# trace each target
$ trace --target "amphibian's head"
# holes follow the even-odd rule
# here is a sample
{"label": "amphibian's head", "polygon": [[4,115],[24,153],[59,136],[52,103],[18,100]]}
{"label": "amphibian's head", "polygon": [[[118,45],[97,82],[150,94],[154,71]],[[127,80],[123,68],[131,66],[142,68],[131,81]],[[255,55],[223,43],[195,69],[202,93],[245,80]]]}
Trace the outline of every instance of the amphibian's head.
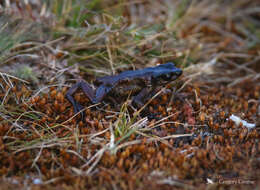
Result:
{"label": "amphibian's head", "polygon": [[182,74],[182,70],[176,67],[175,66],[172,62],[168,62],[168,63],[160,65],[156,67],[154,67],[155,71],[154,69],[153,81],[157,83],[160,82],[160,83],[169,82],[174,80],[178,78]]}

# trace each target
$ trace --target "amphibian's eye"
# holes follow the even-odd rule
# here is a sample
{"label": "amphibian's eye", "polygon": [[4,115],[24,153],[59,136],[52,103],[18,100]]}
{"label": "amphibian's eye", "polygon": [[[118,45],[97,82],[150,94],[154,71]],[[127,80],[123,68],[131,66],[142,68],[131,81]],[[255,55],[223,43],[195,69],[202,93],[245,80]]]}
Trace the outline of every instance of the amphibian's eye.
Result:
{"label": "amphibian's eye", "polygon": [[172,76],[172,75],[168,73],[169,74],[162,75],[162,78],[165,80],[170,80]]}

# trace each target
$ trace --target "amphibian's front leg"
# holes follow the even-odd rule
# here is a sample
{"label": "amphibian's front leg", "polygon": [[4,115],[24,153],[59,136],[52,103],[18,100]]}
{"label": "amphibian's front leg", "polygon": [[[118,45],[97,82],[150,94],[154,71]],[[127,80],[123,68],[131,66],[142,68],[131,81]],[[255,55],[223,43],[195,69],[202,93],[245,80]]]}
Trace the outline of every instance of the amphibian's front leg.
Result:
{"label": "amphibian's front leg", "polygon": [[133,100],[132,100],[135,105],[139,108],[143,106],[144,105],[144,101],[148,99],[148,97],[150,97],[149,93],[151,92],[151,88],[150,87],[146,87],[142,89],[137,95],[133,97]]}
{"label": "amphibian's front leg", "polygon": [[[95,91],[93,89],[87,82],[83,81],[79,81],[70,88],[66,94],[66,98],[70,101],[73,106],[75,114],[76,113],[78,113],[83,107],[74,99],[73,94],[78,90],[76,89],[81,88],[85,95],[89,98],[91,102],[96,103],[95,96]],[[83,117],[83,114],[80,115]]]}
{"label": "amphibian's front leg", "polygon": [[145,86],[137,95],[133,97],[133,100],[132,100],[135,105],[136,103],[136,106],[140,108],[141,107],[144,105],[144,101],[145,101],[152,96],[151,95],[151,94],[154,89],[153,84],[152,86],[151,79],[149,78],[143,82],[145,82],[146,83],[142,85]]}

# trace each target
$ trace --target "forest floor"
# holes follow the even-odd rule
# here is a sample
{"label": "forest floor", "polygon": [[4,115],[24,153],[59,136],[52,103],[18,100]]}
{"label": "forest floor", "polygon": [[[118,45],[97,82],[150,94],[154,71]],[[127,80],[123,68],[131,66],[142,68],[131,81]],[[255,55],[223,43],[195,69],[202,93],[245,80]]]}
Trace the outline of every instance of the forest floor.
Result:
{"label": "forest floor", "polygon": [[[260,186],[260,3],[254,0],[223,1],[197,0],[140,1],[76,0],[68,0],[24,1],[6,0],[0,2],[0,185],[0,189],[147,189],[255,189]],[[165,86],[158,86],[159,90],[139,109],[131,104],[131,93],[121,97],[109,92],[101,103],[93,104],[81,90],[77,91],[73,97],[83,106],[84,119],[80,113],[75,113],[71,104],[66,98],[67,90],[79,80],[83,79],[92,84],[96,77],[112,75],[128,70],[141,69],[174,61],[175,66],[183,70],[182,76]]]}

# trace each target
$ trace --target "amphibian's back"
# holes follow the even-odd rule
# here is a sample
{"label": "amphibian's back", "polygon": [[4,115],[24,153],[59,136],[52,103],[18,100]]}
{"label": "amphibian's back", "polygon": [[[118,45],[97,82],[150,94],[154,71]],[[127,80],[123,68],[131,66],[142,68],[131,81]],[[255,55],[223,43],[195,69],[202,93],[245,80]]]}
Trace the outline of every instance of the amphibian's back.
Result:
{"label": "amphibian's back", "polygon": [[145,68],[144,69],[125,71],[117,75],[101,77],[97,78],[97,81],[102,83],[105,84],[115,85],[118,82],[122,80],[126,80],[136,78],[146,78],[153,77],[155,78],[161,75],[164,75],[168,73],[173,73],[176,69],[180,70],[179,69],[175,67],[173,63],[167,63],[158,66]]}

